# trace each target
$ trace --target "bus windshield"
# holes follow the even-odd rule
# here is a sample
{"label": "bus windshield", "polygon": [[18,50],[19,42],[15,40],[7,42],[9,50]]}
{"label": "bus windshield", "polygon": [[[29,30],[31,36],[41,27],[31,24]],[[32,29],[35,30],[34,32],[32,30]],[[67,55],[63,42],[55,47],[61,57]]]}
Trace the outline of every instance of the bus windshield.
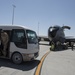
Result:
{"label": "bus windshield", "polygon": [[34,31],[28,30],[26,31],[27,35],[29,44],[30,43],[36,43],[34,44],[38,43],[38,39],[36,33]]}

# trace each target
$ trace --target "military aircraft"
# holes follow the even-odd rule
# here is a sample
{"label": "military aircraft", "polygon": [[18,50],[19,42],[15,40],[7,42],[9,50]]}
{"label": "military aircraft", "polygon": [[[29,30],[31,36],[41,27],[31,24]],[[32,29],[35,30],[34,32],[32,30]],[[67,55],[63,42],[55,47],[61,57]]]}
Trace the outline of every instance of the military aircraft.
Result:
{"label": "military aircraft", "polygon": [[69,47],[72,47],[72,50],[75,42],[75,38],[71,36],[67,36],[66,38],[64,31],[65,29],[69,29],[70,31],[71,27],[67,26],[61,26],[63,27],[56,25],[54,26],[49,27],[48,32],[48,36],[47,37],[45,36],[39,36],[39,40],[49,41],[49,45],[53,48],[50,50],[53,50],[59,48],[61,48],[58,46],[61,46],[62,49],[65,49]]}

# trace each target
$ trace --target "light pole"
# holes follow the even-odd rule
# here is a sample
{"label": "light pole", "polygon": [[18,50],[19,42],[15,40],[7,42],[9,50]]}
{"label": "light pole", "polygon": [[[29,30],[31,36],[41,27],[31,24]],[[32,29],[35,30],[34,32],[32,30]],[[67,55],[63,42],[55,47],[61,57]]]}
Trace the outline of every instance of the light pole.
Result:
{"label": "light pole", "polygon": [[14,10],[16,6],[14,5],[12,5],[13,7],[12,19],[12,26],[14,23]]}
{"label": "light pole", "polygon": [[39,25],[40,23],[38,21],[38,33],[37,31],[38,35],[39,37]]}

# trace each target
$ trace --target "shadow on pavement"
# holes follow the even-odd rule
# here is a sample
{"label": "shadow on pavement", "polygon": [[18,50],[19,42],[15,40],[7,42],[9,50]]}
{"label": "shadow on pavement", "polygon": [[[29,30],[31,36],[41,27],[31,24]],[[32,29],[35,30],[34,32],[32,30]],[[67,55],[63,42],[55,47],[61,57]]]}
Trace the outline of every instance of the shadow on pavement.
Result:
{"label": "shadow on pavement", "polygon": [[39,60],[36,60],[24,62],[22,64],[18,65],[13,63],[9,60],[8,59],[4,59],[0,58],[0,67],[4,67],[2,66],[6,67],[16,69],[24,71],[27,71],[32,69],[36,67],[37,67],[40,62]]}
{"label": "shadow on pavement", "polygon": [[72,51],[75,50],[75,46],[73,49],[70,47],[68,47],[68,49],[60,49],[50,50],[54,52],[62,51],[69,50],[69,49],[72,50]]}
{"label": "shadow on pavement", "polygon": [[57,49],[55,50],[50,50],[54,52],[62,51],[69,50],[67,49]]}

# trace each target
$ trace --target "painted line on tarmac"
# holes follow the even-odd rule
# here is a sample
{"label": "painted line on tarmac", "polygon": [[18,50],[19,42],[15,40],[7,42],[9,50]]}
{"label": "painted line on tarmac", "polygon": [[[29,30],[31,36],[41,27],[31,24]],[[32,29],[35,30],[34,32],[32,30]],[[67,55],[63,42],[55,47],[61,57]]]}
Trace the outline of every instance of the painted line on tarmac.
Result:
{"label": "painted line on tarmac", "polygon": [[40,62],[35,71],[34,75],[40,75],[41,73],[42,66],[44,61],[46,57],[50,52],[51,51],[47,52],[41,59]]}

